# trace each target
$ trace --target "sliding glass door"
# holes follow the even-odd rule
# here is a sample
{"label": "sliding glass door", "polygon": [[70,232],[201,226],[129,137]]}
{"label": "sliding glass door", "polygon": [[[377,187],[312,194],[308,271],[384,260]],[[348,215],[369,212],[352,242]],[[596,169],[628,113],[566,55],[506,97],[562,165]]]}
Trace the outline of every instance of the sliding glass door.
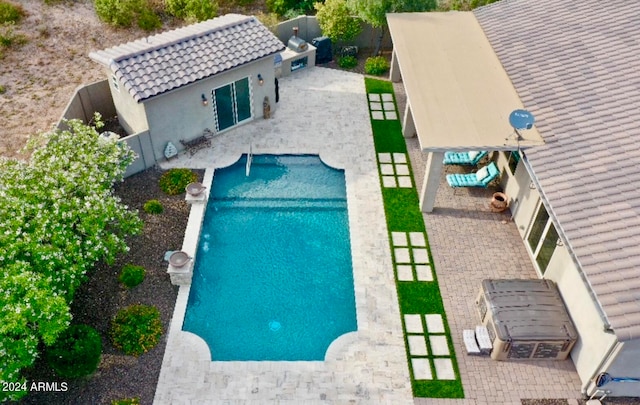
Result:
{"label": "sliding glass door", "polygon": [[252,114],[251,103],[251,97],[248,77],[217,88],[212,91],[212,96],[214,103],[214,113],[216,117],[216,127],[217,131],[221,131],[236,125],[241,122],[251,118]]}
{"label": "sliding glass door", "polygon": [[535,217],[529,231],[527,238],[527,242],[530,249],[542,274],[544,274],[557,245],[559,236],[551,219],[544,205],[540,203]]}

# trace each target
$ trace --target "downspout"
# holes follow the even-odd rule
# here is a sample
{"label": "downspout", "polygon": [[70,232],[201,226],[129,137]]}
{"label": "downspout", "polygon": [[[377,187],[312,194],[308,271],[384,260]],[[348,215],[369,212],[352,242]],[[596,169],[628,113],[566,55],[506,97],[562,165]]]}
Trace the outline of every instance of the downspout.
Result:
{"label": "downspout", "polygon": [[[594,381],[596,377],[601,371],[603,367],[610,359],[614,351],[616,351],[621,345],[620,341],[616,338],[612,343],[605,355],[602,359],[598,365],[594,370],[590,378],[586,380],[581,389],[581,394],[587,397],[594,394],[598,389],[595,385]],[[590,393],[586,392],[592,383],[594,384],[594,391]]]}
{"label": "downspout", "polygon": [[540,198],[555,226],[559,236],[564,244],[572,260],[575,264],[581,279],[586,287],[595,305],[603,324],[604,330],[610,330],[612,329],[607,317],[588,280],[568,240],[567,239],[561,226],[559,226],[559,222],[552,209],[550,209],[550,205],[534,173],[533,169],[530,165],[523,150],[522,153],[522,160],[531,180],[539,194]]}

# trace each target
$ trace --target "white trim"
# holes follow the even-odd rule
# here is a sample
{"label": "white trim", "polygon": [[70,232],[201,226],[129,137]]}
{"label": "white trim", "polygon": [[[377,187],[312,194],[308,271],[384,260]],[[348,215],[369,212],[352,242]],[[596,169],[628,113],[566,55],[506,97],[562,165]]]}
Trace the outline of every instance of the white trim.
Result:
{"label": "white trim", "polygon": [[[250,76],[244,76],[244,77],[214,88],[211,91],[212,104],[216,133],[220,133],[235,127],[242,123],[248,122],[254,118],[254,113],[253,108],[254,104],[253,95],[253,82]],[[231,92],[231,106],[234,124],[222,130],[220,130],[217,107],[217,101],[215,95],[216,90],[223,88],[229,86],[230,86]],[[238,102],[236,90],[236,83],[244,80],[247,80],[247,84],[249,93],[249,117],[240,121],[238,119]]]}

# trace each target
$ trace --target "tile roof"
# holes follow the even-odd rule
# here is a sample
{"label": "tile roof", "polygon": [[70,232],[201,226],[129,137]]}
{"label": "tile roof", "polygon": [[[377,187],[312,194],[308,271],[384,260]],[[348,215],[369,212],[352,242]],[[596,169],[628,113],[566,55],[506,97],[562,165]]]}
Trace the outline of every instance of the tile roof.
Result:
{"label": "tile roof", "polygon": [[143,100],[278,52],[284,49],[284,44],[254,17],[232,14],[223,16],[100,51],[90,53],[90,58],[109,67],[137,102]]}
{"label": "tile roof", "polygon": [[528,160],[547,200],[618,338],[622,340],[640,339],[640,174],[640,24],[640,2],[624,0],[583,0],[579,1],[537,0],[504,0],[475,10],[474,13],[518,92],[525,107],[535,115],[537,128],[547,144],[526,150]]}

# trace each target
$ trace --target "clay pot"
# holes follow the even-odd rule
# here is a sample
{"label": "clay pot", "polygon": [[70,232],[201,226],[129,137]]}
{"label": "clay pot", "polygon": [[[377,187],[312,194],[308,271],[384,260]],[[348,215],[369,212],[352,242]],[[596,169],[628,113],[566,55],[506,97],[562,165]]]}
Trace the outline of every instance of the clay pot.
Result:
{"label": "clay pot", "polygon": [[490,204],[492,211],[497,212],[501,212],[505,210],[508,206],[508,199],[507,195],[501,192],[497,192],[493,194],[492,199]]}

